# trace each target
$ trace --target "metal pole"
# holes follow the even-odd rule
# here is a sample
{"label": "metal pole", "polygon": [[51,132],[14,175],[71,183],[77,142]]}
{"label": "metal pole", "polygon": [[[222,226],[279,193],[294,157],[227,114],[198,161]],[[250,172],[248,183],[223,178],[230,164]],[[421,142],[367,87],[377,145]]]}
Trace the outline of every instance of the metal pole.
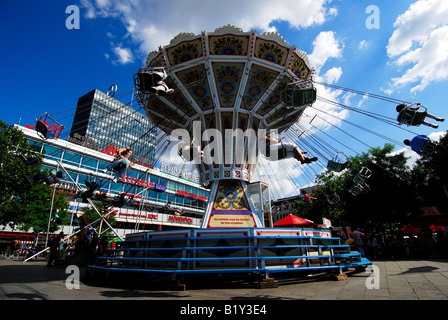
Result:
{"label": "metal pole", "polygon": [[[78,209],[78,204],[75,198],[74,203],[75,201],[76,210],[75,214],[77,217]],[[71,216],[70,227],[72,227],[73,219],[73,213],[72,211]]]}
{"label": "metal pole", "polygon": [[[25,262],[31,259],[36,256],[37,256],[43,252],[49,249],[49,247],[45,246],[45,249],[44,249],[30,257],[24,260],[23,262]],[[67,236],[65,239],[69,239],[73,236],[77,234],[77,233],[81,231],[79,230]],[[101,219],[98,219],[88,225],[85,227],[87,228],[92,225],[99,221]]]}
{"label": "metal pole", "polygon": [[54,201],[54,197],[56,192],[56,188],[54,185],[53,190],[53,192],[51,206],[50,210],[48,223],[47,230],[45,245],[45,247],[47,247],[49,235],[49,231],[50,227],[52,213]]}
{"label": "metal pole", "polygon": [[[98,210],[96,206],[89,197],[87,200],[91,205],[94,209],[94,210],[100,217],[109,227],[114,232],[117,237],[119,237],[119,235],[107,221],[106,221]],[[77,184],[66,170],[58,160],[58,164],[64,171],[80,192],[83,189]]]}

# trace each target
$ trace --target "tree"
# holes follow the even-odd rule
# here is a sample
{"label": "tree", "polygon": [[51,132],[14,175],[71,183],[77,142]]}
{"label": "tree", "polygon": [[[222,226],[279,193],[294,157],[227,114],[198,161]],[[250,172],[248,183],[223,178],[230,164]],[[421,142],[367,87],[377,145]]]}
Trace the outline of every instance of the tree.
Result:
{"label": "tree", "polygon": [[393,154],[394,147],[387,143],[384,148],[373,148],[366,154],[356,157],[351,160],[357,162],[351,167],[358,169],[362,166],[370,169],[372,174],[367,183],[370,187],[368,193],[362,193],[358,196],[353,196],[347,203],[347,220],[367,228],[383,228],[385,224],[391,224],[400,223],[407,220],[412,216],[416,214],[416,193],[411,181],[410,170],[407,164],[407,159],[403,153]]}
{"label": "tree", "polygon": [[418,160],[412,171],[412,175],[413,181],[417,188],[418,197],[421,202],[421,206],[437,206],[440,212],[448,213],[448,161],[448,134],[445,134],[440,140],[437,147],[433,153]]}
{"label": "tree", "polygon": [[[333,221],[335,225],[354,225],[361,226],[367,229],[380,229],[386,224],[401,222],[415,214],[416,202],[416,192],[411,182],[410,169],[406,166],[407,159],[403,153],[393,154],[394,146],[387,144],[382,148],[372,148],[368,152],[349,158],[347,169],[340,173],[335,173],[331,171],[327,171],[318,176],[316,181],[320,188],[312,192],[311,196],[317,199],[304,206],[303,200],[297,204],[299,208],[303,208],[302,212],[296,212],[301,216],[318,222],[324,217]],[[354,179],[363,167],[371,171],[371,177],[367,179],[364,185],[364,191],[355,196],[349,191],[355,184]]]}
{"label": "tree", "polygon": [[54,232],[60,227],[58,226],[67,224],[69,212],[67,209],[69,200],[63,192],[44,184],[37,184],[32,189],[28,197],[24,197],[23,202],[26,207],[26,212],[17,218],[15,222],[19,225],[19,229],[26,231],[32,229],[36,232],[46,232],[48,225],[49,216],[51,210],[51,217],[49,229],[50,232]]}
{"label": "tree", "polygon": [[[84,227],[93,222],[99,219],[100,217],[95,209],[89,206],[82,209],[84,217],[81,221],[81,226]],[[114,226],[116,221],[115,216],[111,210],[104,208],[103,203],[94,203],[98,211],[106,220],[112,227]],[[109,228],[103,221],[102,228],[101,232]],[[111,229],[105,232],[106,235],[112,235]],[[100,222],[96,225],[101,225],[101,220]]]}
{"label": "tree", "polygon": [[[50,194],[52,189],[49,185],[31,183],[27,180],[42,172],[41,171],[42,155],[34,152],[33,148],[25,139],[21,131],[0,120],[0,162],[1,166],[0,183],[0,225],[9,225],[12,227],[18,226],[20,230],[27,231],[32,229],[36,232],[47,231],[48,219],[50,213],[51,199]],[[60,194],[54,203],[53,207],[55,210],[53,214],[58,210],[59,219],[52,220],[50,226],[50,231],[55,231],[59,225],[64,223],[68,212],[66,209],[68,205],[64,194]],[[32,157],[38,159],[37,165],[31,166],[26,165],[19,156]],[[42,173],[49,174],[48,168]]]}

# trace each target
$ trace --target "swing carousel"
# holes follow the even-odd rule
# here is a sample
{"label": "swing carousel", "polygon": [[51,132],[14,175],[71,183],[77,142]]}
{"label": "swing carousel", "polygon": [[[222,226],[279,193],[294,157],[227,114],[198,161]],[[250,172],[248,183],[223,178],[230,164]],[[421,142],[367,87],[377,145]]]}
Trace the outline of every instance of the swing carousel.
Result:
{"label": "swing carousel", "polygon": [[[273,228],[269,185],[262,181],[254,181],[259,160],[267,154],[270,161],[282,161],[280,153],[272,158],[264,138],[272,131],[282,133],[301,120],[304,110],[316,101],[317,92],[313,85],[313,72],[306,53],[288,45],[279,34],[246,32],[229,24],[213,31],[199,34],[181,33],[167,45],[148,55],[145,67],[139,70],[134,79],[140,104],[154,123],[174,140],[181,139],[179,146],[190,146],[189,152],[179,147],[179,155],[186,161],[192,161],[199,172],[202,185],[211,189],[201,227],[197,229],[135,233],[128,235],[118,248],[108,250],[108,255],[100,258],[88,269],[94,272],[127,272],[179,276],[211,274],[253,274],[265,279],[278,272],[342,271],[350,267],[366,266],[372,263],[332,236],[328,229]],[[172,92],[161,94],[152,88],[162,80]],[[341,171],[343,163],[334,157],[332,165]],[[162,70],[164,77],[154,75]]]}

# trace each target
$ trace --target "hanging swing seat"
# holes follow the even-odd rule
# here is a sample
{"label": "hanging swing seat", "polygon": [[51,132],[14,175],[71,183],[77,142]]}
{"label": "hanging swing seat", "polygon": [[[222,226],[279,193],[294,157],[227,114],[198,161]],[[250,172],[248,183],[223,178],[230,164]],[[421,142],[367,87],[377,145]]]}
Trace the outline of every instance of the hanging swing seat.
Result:
{"label": "hanging swing seat", "polygon": [[398,125],[405,124],[409,126],[420,126],[424,121],[427,115],[427,108],[421,105],[417,105],[419,106],[415,108],[408,106],[401,110],[398,115],[397,120],[400,124]]}
{"label": "hanging swing seat", "polygon": [[370,186],[367,184],[361,184],[357,183],[351,187],[349,191],[352,195],[357,196],[362,192],[362,193],[366,193],[370,191]]}
{"label": "hanging swing seat", "polygon": [[[183,145],[179,146],[178,153],[178,154],[184,162],[190,162],[193,160],[194,154],[194,149],[195,145],[191,141],[190,143],[185,141],[184,140]],[[188,149],[184,149],[187,147],[188,147]]]}
{"label": "hanging swing seat", "polygon": [[134,75],[134,84],[136,89],[140,92],[147,94],[154,93],[154,87],[164,78],[159,73],[163,73],[164,67],[155,67],[148,69],[140,69],[139,72]]}
{"label": "hanging swing seat", "polygon": [[435,151],[437,147],[437,143],[431,142],[433,141],[429,141],[425,143],[422,148],[422,151],[425,156],[429,156],[433,154]]}
{"label": "hanging swing seat", "polygon": [[283,101],[287,107],[300,107],[306,105],[313,104],[316,100],[317,96],[317,92],[315,88],[300,89],[296,87],[292,88],[286,88],[282,93],[282,97]]}
{"label": "hanging swing seat", "polygon": [[[327,169],[331,171],[340,172],[347,168],[348,164],[348,158],[346,154],[342,152],[338,152],[333,159],[329,160],[327,165]],[[344,155],[345,159],[342,158]]]}
{"label": "hanging swing seat", "polygon": [[117,173],[124,169],[126,166],[126,165],[124,162],[119,164],[113,168],[113,171]]}
{"label": "hanging swing seat", "polygon": [[[39,136],[41,136],[43,139],[54,138],[56,139],[59,138],[60,134],[64,127],[56,121],[49,116],[47,112],[36,118],[36,124],[35,129]],[[49,119],[53,122],[49,124],[48,120]]]}
{"label": "hanging swing seat", "polygon": [[339,203],[341,199],[340,198],[338,194],[334,193],[334,194],[329,197],[328,196],[328,201],[330,204],[334,204]]}
{"label": "hanging swing seat", "polygon": [[41,163],[41,159],[37,157],[25,157],[23,154],[19,153],[19,158],[28,166],[37,166]]}
{"label": "hanging swing seat", "polygon": [[49,138],[48,137],[49,128],[48,127],[46,123],[45,125],[45,122],[41,120],[37,120],[35,130],[45,139]]}
{"label": "hanging swing seat", "polygon": [[355,176],[353,180],[356,184],[364,184],[367,179],[371,177],[372,173],[369,168],[363,167]]}
{"label": "hanging swing seat", "polygon": [[[277,152],[277,159],[271,158],[272,153],[271,151],[269,142],[267,142],[266,147],[266,157],[269,161],[280,160],[287,158],[288,153],[287,148],[282,146],[282,147],[276,150],[275,152]],[[280,139],[280,143],[282,143],[281,141]]]}
{"label": "hanging swing seat", "polygon": [[193,150],[191,147],[188,154],[187,155],[187,156],[184,155],[184,151],[181,147],[180,149],[179,147],[178,154],[184,162],[191,162],[193,158]]}

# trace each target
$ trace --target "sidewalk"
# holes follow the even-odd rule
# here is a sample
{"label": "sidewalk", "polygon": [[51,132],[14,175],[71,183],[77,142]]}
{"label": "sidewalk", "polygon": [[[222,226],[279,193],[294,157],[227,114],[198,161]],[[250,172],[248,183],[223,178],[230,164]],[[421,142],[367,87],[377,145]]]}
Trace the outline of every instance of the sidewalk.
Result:
{"label": "sidewalk", "polygon": [[[171,291],[152,288],[138,288],[130,286],[121,286],[80,282],[80,289],[67,289],[66,280],[69,275],[63,268],[57,269],[50,269],[45,267],[46,263],[31,261],[26,263],[2,258],[0,260],[0,300],[174,300],[179,301],[236,300],[350,300],[448,300],[448,260],[444,259],[424,260],[405,260],[373,261],[373,267],[379,271],[378,278],[374,279],[372,274],[366,272],[348,273],[347,280],[337,281],[327,275],[318,275],[310,276],[304,279],[295,279],[289,280],[278,278],[278,288],[264,289],[257,289],[247,286],[232,287],[226,284],[220,287],[203,284],[199,288],[182,291]],[[366,287],[366,279],[372,285],[379,285],[378,289]]]}

